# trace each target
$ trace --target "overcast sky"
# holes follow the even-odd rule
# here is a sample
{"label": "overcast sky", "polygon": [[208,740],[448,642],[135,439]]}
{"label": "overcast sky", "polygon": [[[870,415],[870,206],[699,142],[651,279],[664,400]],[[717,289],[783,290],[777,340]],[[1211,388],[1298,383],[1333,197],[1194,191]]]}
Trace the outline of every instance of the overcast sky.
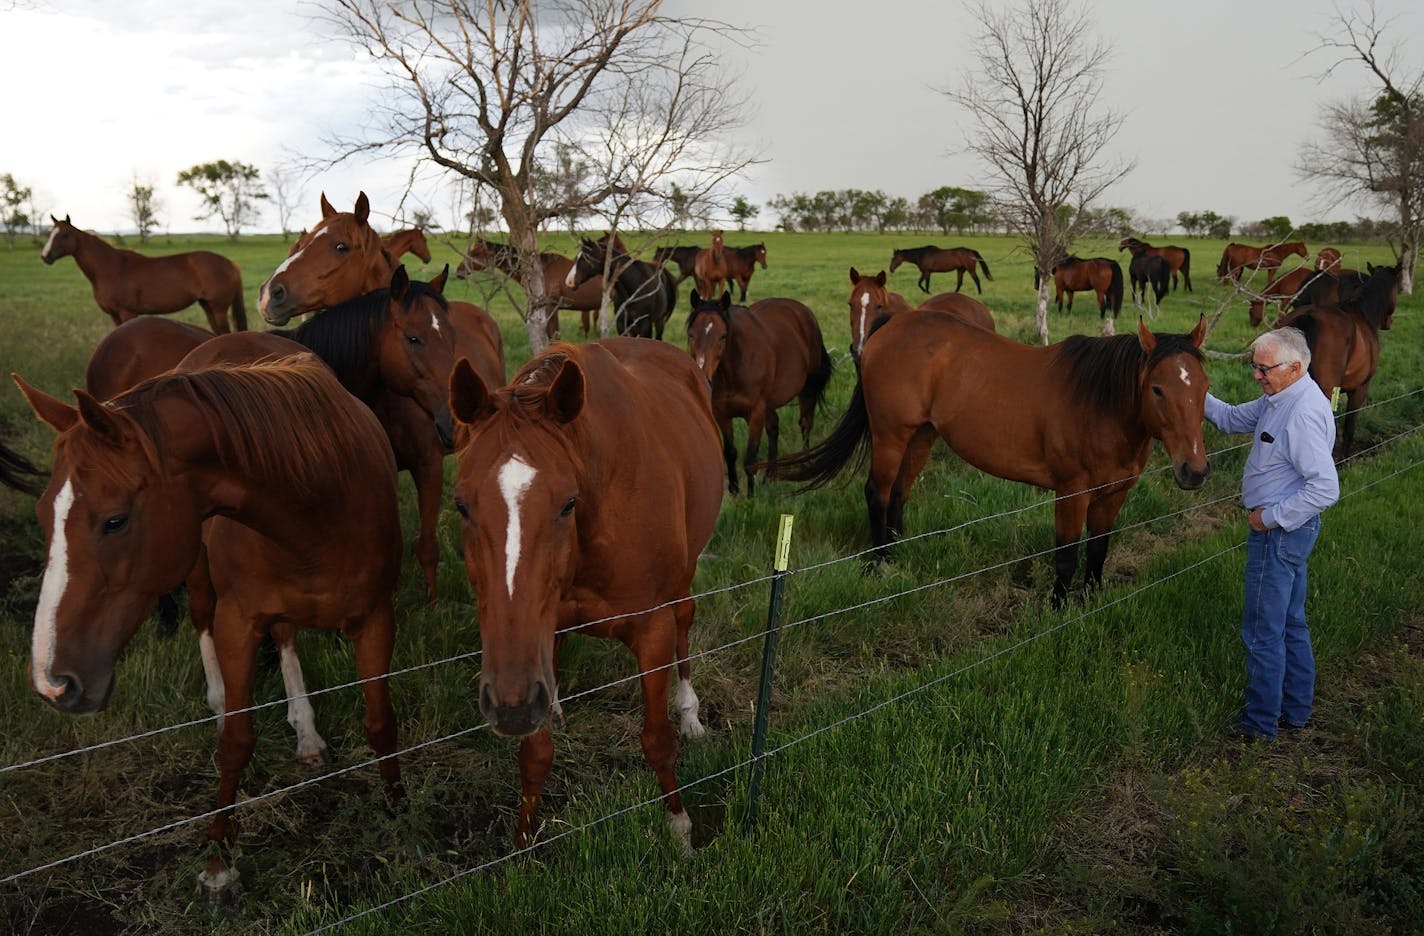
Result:
{"label": "overcast sky", "polygon": [[[155,183],[166,230],[220,229],[219,222],[193,220],[198,202],[174,180],[188,166],[225,157],[269,169],[291,152],[325,155],[320,139],[361,122],[381,76],[375,63],[332,36],[316,5],[282,0],[14,0],[0,16],[7,85],[0,168],[40,193],[40,207],[102,232],[131,228],[125,198],[134,176]],[[1108,192],[1105,201],[1155,218],[1208,209],[1246,221],[1283,213],[1298,221],[1353,217],[1355,206],[1328,208],[1293,173],[1296,147],[1315,135],[1318,104],[1373,90],[1362,67],[1347,67],[1320,84],[1328,54],[1306,55],[1332,20],[1333,0],[1204,0],[1175,4],[1138,0],[1089,0],[1085,6],[1112,47],[1101,103],[1126,115],[1110,154],[1137,161],[1133,172]],[[937,89],[956,84],[970,58],[975,27],[956,0],[721,0],[669,0],[669,12],[709,15],[755,30],[758,48],[728,53],[727,68],[739,73],[758,105],[741,134],[765,160],[735,187],[756,204],[795,191],[862,187],[913,198],[942,184],[979,187],[985,179],[973,158],[961,152],[971,125]],[[304,183],[298,227],[319,216],[319,191],[343,208],[364,188],[380,226],[396,210],[411,164],[388,160],[342,167]],[[1396,36],[1423,35],[1424,13],[1403,0],[1377,0],[1381,20],[1392,18]],[[448,188],[431,183],[417,197],[446,225],[455,219]],[[1404,49],[1411,70],[1424,58],[1417,47]],[[276,230],[276,212],[268,208],[259,228]],[[758,224],[771,226],[776,216],[764,206]]]}

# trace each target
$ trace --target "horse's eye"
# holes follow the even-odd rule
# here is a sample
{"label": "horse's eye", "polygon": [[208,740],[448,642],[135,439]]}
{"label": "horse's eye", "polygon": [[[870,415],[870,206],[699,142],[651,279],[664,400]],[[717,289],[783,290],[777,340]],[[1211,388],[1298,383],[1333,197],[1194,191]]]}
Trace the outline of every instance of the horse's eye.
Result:
{"label": "horse's eye", "polygon": [[124,529],[128,522],[128,515],[121,514],[106,519],[103,524],[102,530],[105,535],[117,533]]}
{"label": "horse's eye", "polygon": [[342,242],[338,242],[334,248],[337,253],[344,254],[349,252],[350,248],[349,244]]}
{"label": "horse's eye", "polygon": [[566,518],[572,514],[575,508],[576,498],[570,497],[564,504],[562,507],[559,515],[561,519]]}
{"label": "horse's eye", "polygon": [[1155,396],[1161,399],[1164,395],[1161,388],[1157,386],[1153,386],[1152,391]]}
{"label": "horse's eye", "polygon": [[469,511],[467,506],[460,498],[454,498],[454,505],[458,513],[465,519],[469,519]]}
{"label": "horse's eye", "polygon": [[407,334],[406,337],[407,342],[412,345],[419,346],[423,344],[423,340],[419,335],[413,334]]}

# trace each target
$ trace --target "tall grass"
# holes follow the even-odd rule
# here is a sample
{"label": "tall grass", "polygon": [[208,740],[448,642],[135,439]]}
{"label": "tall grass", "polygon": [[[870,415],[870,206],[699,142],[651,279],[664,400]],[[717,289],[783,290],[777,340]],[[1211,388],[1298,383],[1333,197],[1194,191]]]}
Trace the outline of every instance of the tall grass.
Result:
{"label": "tall grass", "polygon": [[[1203,492],[1181,492],[1169,480],[1160,446],[1120,517],[1103,591],[1049,612],[1050,560],[1052,516],[1045,492],[981,475],[940,447],[906,510],[910,534],[1006,515],[906,544],[892,569],[867,573],[855,559],[791,576],[759,827],[749,836],[738,828],[767,585],[738,586],[767,574],[778,513],[797,514],[792,566],[805,571],[868,545],[859,476],[806,496],[773,482],[751,497],[728,498],[694,586],[700,593],[693,665],[710,737],[684,746],[679,765],[699,852],[682,861],[666,831],[657,789],[638,748],[641,703],[636,683],[624,681],[570,703],[543,809],[547,847],[507,861],[518,794],[514,744],[478,731],[406,756],[409,805],[388,816],[369,769],[241,810],[240,866],[249,892],[238,909],[213,918],[192,900],[201,823],[0,886],[11,930],[55,931],[82,920],[100,930],[301,931],[493,861],[493,866],[360,921],[355,932],[422,923],[468,932],[861,931],[1014,928],[1007,919],[1051,907],[1046,923],[1132,918],[1077,861],[1083,853],[1122,855],[1114,831],[1093,813],[1126,776],[1169,776],[1213,756],[1240,695],[1240,511],[1203,503],[1230,498],[1238,484],[1245,450],[1222,453]],[[1345,501],[1330,511],[1313,564],[1310,608],[1321,666],[1322,716],[1356,724],[1328,707],[1354,662],[1417,617],[1421,594],[1419,468],[1424,442],[1406,436],[1344,470]],[[211,727],[199,727],[0,776],[0,877],[210,808],[216,778]],[[192,636],[165,639],[146,627],[121,662],[112,706],[94,719],[64,719],[41,705],[27,685],[28,633],[44,550],[28,497],[0,492],[6,580],[0,593],[0,765],[206,715]],[[109,326],[70,259],[45,269],[33,249],[0,252],[0,365],[55,393],[80,385],[88,352]],[[793,295],[816,311],[839,367],[819,437],[849,398],[847,270],[887,267],[891,249],[959,238],[728,233],[728,243],[767,242],[769,268],[754,275],[750,296]],[[479,648],[453,510],[442,512],[440,599],[427,608],[412,559],[398,594],[398,668]],[[442,737],[479,724],[474,663],[465,660],[396,678],[392,686],[404,745]],[[1226,871],[1201,865],[1209,840],[1163,836],[1193,875],[1165,884],[1146,874],[1135,897],[1168,922],[1228,917],[1231,909],[1200,899]],[[995,273],[983,294],[1005,335],[1032,340],[1034,304],[1028,261],[1007,238],[972,237]],[[242,789],[250,797],[304,780],[279,706],[259,713],[257,752]],[[1420,302],[1404,299],[1371,396],[1381,401],[1420,388]],[[1191,240],[1197,292],[1172,292],[1151,328],[1182,333],[1229,299],[1210,276],[1222,243]],[[565,696],[628,678],[632,661],[620,646],[575,637],[560,666]],[[215,248],[240,263],[253,311],[257,284],[286,254],[279,237],[158,242],[153,252]],[[317,699],[319,725],[344,765],[365,758],[358,693],[346,689]],[[513,301],[491,278],[451,283],[451,296],[487,303],[504,329],[511,372],[529,353]],[[299,647],[313,689],[353,678],[350,654],[341,641],[303,634]],[[1424,393],[1368,411],[1360,422],[1364,447],[1424,422]],[[7,390],[0,411],[26,453],[45,462],[50,435]],[[1240,300],[1228,306],[1208,346],[1239,353],[1254,335]],[[1212,360],[1208,369],[1218,396],[1243,401],[1257,392],[1239,361]],[[1211,803],[1228,794],[1203,781],[1169,804],[1189,821],[1221,820]],[[1072,316],[1051,316],[1055,337],[1099,328],[1091,296],[1079,296]],[[1377,738],[1418,717],[1407,681],[1390,698]],[[1336,914],[1369,898],[1344,873],[1332,880]],[[1387,814],[1397,827],[1419,827],[1404,786]],[[1346,247],[1347,266],[1387,260],[1383,248]],[[1279,823],[1256,848],[1291,845],[1293,830]],[[455,245],[435,246],[428,276],[456,257]],[[258,700],[281,697],[276,672],[260,677]],[[414,537],[413,491],[403,479],[404,529]],[[913,297],[917,271],[903,268],[890,285]],[[1386,763],[1401,747],[1376,741],[1374,758]],[[1207,430],[1211,450],[1239,443]],[[1382,832],[1357,810],[1352,828]],[[1106,242],[1079,252],[1116,255]],[[680,316],[668,336],[683,341]]]}

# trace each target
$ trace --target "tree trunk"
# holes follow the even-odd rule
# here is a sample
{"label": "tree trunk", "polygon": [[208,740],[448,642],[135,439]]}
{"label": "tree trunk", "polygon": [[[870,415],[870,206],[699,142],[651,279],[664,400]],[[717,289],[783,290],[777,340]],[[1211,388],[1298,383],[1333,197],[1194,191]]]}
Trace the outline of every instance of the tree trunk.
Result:
{"label": "tree trunk", "polygon": [[1416,235],[1407,228],[1401,239],[1401,248],[1400,257],[1401,263],[1400,294],[1412,295],[1414,272],[1418,258],[1419,246]]}
{"label": "tree trunk", "polygon": [[1048,309],[1051,278],[1047,276],[1041,276],[1038,293],[1037,314],[1036,320],[1039,337],[1045,346],[1050,344],[1048,320]]}
{"label": "tree trunk", "polygon": [[506,199],[504,215],[510,234],[510,241],[521,253],[520,271],[522,285],[526,291],[527,303],[525,322],[531,356],[539,354],[548,347],[547,323],[552,306],[550,298],[545,294],[543,269],[538,257],[538,245],[536,227],[522,215],[510,209],[510,203]]}

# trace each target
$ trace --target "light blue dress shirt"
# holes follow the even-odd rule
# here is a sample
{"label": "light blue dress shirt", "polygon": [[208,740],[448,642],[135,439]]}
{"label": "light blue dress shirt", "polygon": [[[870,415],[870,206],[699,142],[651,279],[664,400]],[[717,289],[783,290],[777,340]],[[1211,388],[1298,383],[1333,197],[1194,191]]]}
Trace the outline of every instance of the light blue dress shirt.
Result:
{"label": "light blue dress shirt", "polygon": [[1204,416],[1220,430],[1229,433],[1254,432],[1252,448],[1243,473],[1242,498],[1247,508],[1263,508],[1262,521],[1267,528],[1279,527],[1291,532],[1339,500],[1338,477],[1332,455],[1336,434],[1335,422],[1328,400],[1313,379],[1305,375],[1280,392],[1232,407],[1208,393]]}

